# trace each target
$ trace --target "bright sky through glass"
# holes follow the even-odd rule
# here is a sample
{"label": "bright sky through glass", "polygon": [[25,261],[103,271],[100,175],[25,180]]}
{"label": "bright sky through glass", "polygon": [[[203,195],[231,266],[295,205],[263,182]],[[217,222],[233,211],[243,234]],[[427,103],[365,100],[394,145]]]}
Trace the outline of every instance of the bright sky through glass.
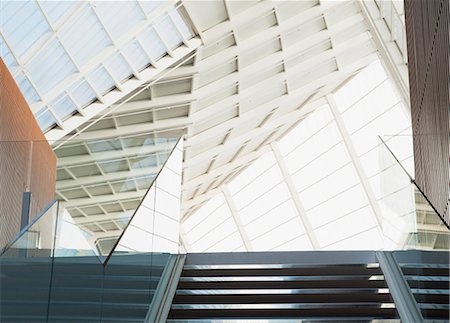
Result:
{"label": "bright sky through glass", "polygon": [[3,0],[1,4],[0,17],[0,55],[11,72],[35,115],[41,128],[45,132],[56,125],[63,128],[65,121],[75,114],[81,114],[88,105],[97,100],[102,101],[102,97],[115,88],[121,88],[129,79],[154,63],[192,37],[192,33],[171,2],[157,1],[60,1],[15,1]]}
{"label": "bright sky through glass", "polygon": [[405,217],[388,223],[385,218],[375,215],[381,211],[389,212],[381,203],[385,189],[380,175],[384,150],[380,147],[379,136],[397,143],[395,152],[411,172],[412,158],[412,143],[410,135],[410,119],[405,105],[383,68],[381,62],[377,61],[363,70],[328,99],[328,103],[320,107],[306,118],[294,129],[275,144],[276,148],[263,155],[222,189],[232,198],[227,200],[221,192],[181,224],[187,250],[191,252],[294,250],[312,250],[391,249],[403,244],[402,229],[415,219]]}

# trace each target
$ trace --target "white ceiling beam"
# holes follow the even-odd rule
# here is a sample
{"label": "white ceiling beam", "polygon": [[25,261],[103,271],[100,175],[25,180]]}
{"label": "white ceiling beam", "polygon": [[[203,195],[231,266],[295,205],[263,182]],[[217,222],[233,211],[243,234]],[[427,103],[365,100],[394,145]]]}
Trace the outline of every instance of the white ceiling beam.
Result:
{"label": "white ceiling beam", "polygon": [[[181,117],[177,118],[173,118],[165,120],[159,120],[155,122],[142,123],[133,125],[122,126],[115,130],[114,131],[114,135],[120,137],[138,134],[146,134],[161,130],[180,129],[184,128],[192,124],[191,118],[187,117]],[[105,130],[98,130],[83,132],[78,135],[76,139],[85,140],[106,139],[111,137],[112,134],[110,128]]]}
{"label": "white ceiling beam", "polygon": [[307,216],[306,211],[295,187],[295,185],[289,172],[283,157],[282,156],[278,145],[275,141],[271,145],[272,151],[285,183],[287,187],[292,200],[296,208],[298,216],[305,230],[307,236],[314,250],[320,250],[321,248],[317,238],[314,233],[314,230]]}
{"label": "white ceiling beam", "polygon": [[[154,98],[146,100],[131,100],[125,103],[121,104],[120,109],[116,110],[114,114],[110,114],[104,119],[107,119],[129,113],[134,112],[145,110],[149,110],[161,108],[165,109],[174,106],[178,106],[186,104],[189,104],[196,99],[192,94],[189,93],[185,94],[176,94],[159,97]],[[120,104],[113,104],[111,108],[114,108]]]}
{"label": "white ceiling beam", "polygon": [[254,160],[260,157],[261,155],[270,150],[269,146],[263,146],[259,150],[248,153],[237,159],[231,162],[219,167],[215,168],[209,172],[202,175],[196,177],[183,183],[183,191],[188,191],[193,190],[207,181],[220,176],[224,174],[229,173],[240,167],[251,164]]}
{"label": "white ceiling beam", "polygon": [[[392,35],[383,19],[381,17],[381,13],[377,6],[373,0],[358,0],[358,3],[361,9],[362,14],[373,38],[373,40],[382,58],[382,63],[390,77],[394,80],[400,94],[407,106],[409,107],[410,103],[409,94],[409,85],[406,47],[403,48],[404,53],[400,52],[397,46],[392,42]],[[405,40],[405,46],[406,44],[406,32],[404,27],[401,31]],[[389,5],[388,1],[381,1],[381,3],[385,2]]]}
{"label": "white ceiling beam", "polygon": [[[279,106],[283,107],[289,100],[300,101],[302,96],[308,95],[312,92],[328,84],[343,80],[356,71],[365,66],[377,58],[377,55],[374,53],[357,60],[348,65],[344,66],[340,71],[330,72],[329,74],[315,80],[298,89],[290,91],[288,94],[281,96],[242,114],[239,119],[242,123],[246,120],[252,120],[255,116],[269,113],[275,106]],[[210,140],[214,133],[220,133],[220,130],[226,131],[235,126],[238,120],[233,119],[222,123],[208,130],[202,132],[191,137],[187,138],[187,147],[199,144],[203,141]],[[240,95],[233,95],[207,108],[211,118],[214,117],[218,109],[238,104],[240,100]],[[194,124],[200,121],[199,114],[194,112],[193,117]],[[258,86],[259,91],[263,91],[266,87],[264,82]],[[281,82],[285,77],[271,78],[271,80]],[[205,117],[205,112],[202,112],[202,117]],[[288,74],[293,75],[291,69]]]}
{"label": "white ceiling beam", "polygon": [[56,191],[71,189],[72,188],[78,188],[82,186],[87,186],[97,184],[104,184],[107,182],[123,180],[128,179],[132,177],[139,177],[143,176],[156,175],[159,170],[162,166],[156,166],[154,167],[150,167],[140,168],[124,171],[115,172],[109,173],[102,175],[79,177],[75,179],[62,180],[56,181]]}
{"label": "white ceiling beam", "polygon": [[59,157],[57,163],[57,168],[62,168],[68,166],[79,164],[86,164],[91,163],[95,161],[102,161],[122,159],[126,157],[134,156],[138,156],[144,157],[147,155],[169,150],[173,149],[173,144],[160,144],[156,145],[145,145],[136,147],[132,147],[119,150],[98,152],[85,155],[76,155],[68,157]]}
{"label": "white ceiling beam", "polygon": [[78,224],[82,225],[89,224],[94,224],[100,222],[110,221],[120,219],[129,219],[132,215],[134,211],[130,210],[131,211],[116,212],[112,212],[105,214],[95,215],[91,215],[84,217],[80,217],[74,218],[74,221]]}
{"label": "white ceiling beam", "polygon": [[246,249],[246,251],[253,251],[253,247],[242,222],[236,206],[230,193],[226,185],[222,185],[224,186],[221,186],[221,190],[230,211],[233,219]]}
{"label": "white ceiling beam", "polygon": [[[105,110],[115,103],[129,94],[135,89],[150,79],[154,79],[166,69],[196,49],[200,45],[200,41],[198,38],[194,38],[189,41],[189,46],[182,46],[174,50],[174,56],[165,56],[159,60],[157,68],[151,66],[142,71],[141,74],[142,79],[131,79],[123,83],[123,91],[111,91],[103,97],[104,101],[103,103],[95,103],[84,108],[85,116],[73,116],[65,121],[65,129],[53,129],[46,133],[45,135],[48,140],[52,142],[60,139],[74,130],[99,113]],[[118,105],[114,108],[117,109]]]}
{"label": "white ceiling beam", "polygon": [[[79,72],[73,75],[53,88],[50,92],[46,94],[39,106],[37,104],[34,108],[39,109],[46,105],[58,95],[77,81],[88,74],[110,55],[120,47],[124,45],[133,37],[152,24],[169,10],[173,7],[175,1],[171,0],[161,6],[160,6],[151,14],[151,18],[143,21],[118,39],[112,40],[113,45],[106,48],[100,54],[95,56],[89,63],[79,67]],[[48,43],[55,38],[61,39],[61,31],[63,28],[59,27],[58,29],[54,30],[52,35],[30,56],[30,60]],[[76,14],[86,6],[91,5],[90,2],[85,2],[80,6],[78,7],[74,13],[63,22],[63,24],[70,24],[76,18]],[[101,19],[97,20],[101,23]],[[27,62],[24,63],[26,66]]]}
{"label": "white ceiling beam", "polygon": [[[314,91],[326,84],[333,82],[335,78],[345,79],[356,70],[365,66],[376,58],[376,54],[368,56],[349,65],[339,71],[332,72],[325,76],[308,84],[304,87],[298,89],[286,95],[277,98],[255,109],[261,113],[266,109],[270,111],[272,110],[274,106],[280,106],[284,108],[290,104],[297,104],[306,94],[310,95]],[[289,117],[283,116],[265,124],[262,128],[256,128],[239,137],[228,140],[225,144],[217,146],[199,155],[191,157],[185,164],[187,167],[198,164],[202,161],[211,159],[225,149],[235,147],[252,138],[258,138],[261,134],[273,129],[287,121],[293,119],[288,119]],[[212,136],[210,134],[205,139],[203,135],[196,138],[198,140],[193,140],[193,138],[187,138],[185,147],[189,147],[195,145],[201,145],[204,140],[210,140]],[[291,117],[300,118],[304,111],[294,111],[294,115],[288,115]]]}
{"label": "white ceiling beam", "polygon": [[383,233],[381,229],[383,226],[383,215],[376,197],[370,184],[355,148],[342,116],[338,109],[337,104],[332,94],[327,94],[326,98],[331,111],[338,130],[342,138],[344,144],[353,164],[360,182],[374,214],[378,225],[377,230],[381,237],[383,237]]}
{"label": "white ceiling beam", "polygon": [[418,232],[424,231],[425,232],[431,232],[439,234],[443,234],[447,235],[449,234],[449,230],[443,225],[439,224],[435,225],[436,224],[423,224],[419,223],[418,222],[417,227]]}
{"label": "white ceiling beam", "polygon": [[109,231],[101,232],[93,232],[93,234],[95,238],[95,240],[101,239],[112,238],[117,238],[117,240],[123,231],[124,230],[107,230]]}
{"label": "white ceiling beam", "polygon": [[80,207],[104,203],[109,203],[116,202],[120,200],[133,199],[137,199],[137,198],[141,199],[143,197],[147,190],[140,190],[136,191],[122,192],[114,194],[95,196],[92,198],[82,198],[72,199],[64,203],[65,207]]}
{"label": "white ceiling beam", "polygon": [[[189,199],[184,199],[182,205],[182,209],[183,213],[188,216],[184,216],[184,221],[187,217],[193,214],[188,212],[194,209],[199,207],[197,206],[204,203],[208,200],[215,195],[220,192],[220,188],[213,188],[202,194],[198,195],[193,198]],[[298,123],[298,120],[294,123],[290,123],[283,125],[285,126],[280,127],[278,131],[279,135],[273,137],[273,140],[276,140],[280,138],[279,136],[285,134],[288,130],[292,128],[293,125]],[[227,177],[231,175],[231,178],[236,175],[248,165],[243,165],[240,169],[234,170],[227,175]],[[267,143],[267,145],[259,148],[263,150],[265,149],[270,150],[270,147]],[[205,180],[205,184],[209,181]]]}

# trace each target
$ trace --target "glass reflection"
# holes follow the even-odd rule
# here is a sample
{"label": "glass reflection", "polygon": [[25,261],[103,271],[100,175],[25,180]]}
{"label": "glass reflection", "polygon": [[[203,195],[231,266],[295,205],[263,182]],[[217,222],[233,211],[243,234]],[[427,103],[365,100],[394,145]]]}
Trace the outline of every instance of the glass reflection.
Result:
{"label": "glass reflection", "polygon": [[[79,225],[78,236],[84,236],[84,246],[77,249],[62,247],[58,250],[59,255],[73,255],[86,252],[88,244],[96,255],[108,257],[116,245],[123,251],[152,251],[151,237],[154,233],[154,210],[158,209],[161,213],[174,219],[174,230],[170,230],[172,238],[174,231],[178,232],[179,207],[181,190],[181,173],[182,151],[181,143],[175,148],[178,139],[161,135],[154,135],[66,142],[56,148],[54,153],[58,156],[56,193],[58,199],[64,201],[64,220],[60,219],[67,232]],[[139,242],[131,242],[139,236],[142,246],[138,247]],[[128,225],[131,233],[123,234]],[[177,245],[177,239],[171,241]],[[178,249],[172,248],[173,253]],[[137,231],[133,233],[133,226]],[[118,242],[120,236],[122,241]]]}

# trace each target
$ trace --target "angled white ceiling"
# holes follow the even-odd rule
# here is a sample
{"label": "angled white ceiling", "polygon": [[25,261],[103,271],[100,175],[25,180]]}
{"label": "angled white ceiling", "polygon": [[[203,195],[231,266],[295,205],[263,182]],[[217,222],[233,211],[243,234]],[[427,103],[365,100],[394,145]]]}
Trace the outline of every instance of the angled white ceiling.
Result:
{"label": "angled white ceiling", "polygon": [[194,36],[191,28],[181,16],[175,1],[129,1],[115,2],[109,1],[2,1],[0,25],[0,47],[1,55],[25,96],[41,127],[50,141],[57,140],[105,109],[143,83],[151,79],[180,58],[195,49],[201,43]]}
{"label": "angled white ceiling", "polygon": [[262,2],[240,1],[185,2],[185,8],[203,42],[202,46],[192,55],[188,55],[179,62],[180,66],[172,70],[145,90],[104,117],[78,136],[83,139],[104,138],[111,135],[128,136],[142,133],[182,130],[185,134],[185,146],[183,190],[183,211],[186,217],[210,198],[221,184],[228,181],[264,152],[269,144],[281,136],[323,101],[319,99],[344,82],[362,68],[377,59],[376,51],[357,2],[323,2],[311,1]]}
{"label": "angled white ceiling", "polygon": [[[110,9],[103,11],[101,3],[87,2],[55,6],[50,10],[40,3],[33,4],[44,30],[28,48],[16,53],[4,25],[0,26],[2,55],[15,76],[50,141],[64,137],[90,141],[102,139],[119,138],[122,159],[133,158],[134,152],[123,145],[123,141],[156,133],[156,137],[175,137],[185,134],[182,213],[187,218],[219,191],[222,184],[229,181],[270,148],[270,144],[281,137],[316,108],[324,103],[324,97],[378,57],[376,44],[359,1],[226,1],[201,1],[127,2],[128,9],[116,7],[116,3],[109,3]],[[42,60],[43,48],[63,49],[75,67],[67,73],[67,77],[45,93],[40,93],[33,77],[31,62]],[[97,46],[103,46],[96,55],[88,56],[97,48],[75,54],[69,46],[80,46],[91,38],[83,37],[79,43],[66,35],[84,18],[83,28],[89,28],[88,19],[98,30],[94,35],[108,34],[91,42]],[[65,158],[58,171],[62,173],[67,166],[93,162],[96,158],[92,152],[79,156],[75,153]],[[57,185],[58,193],[76,187],[77,175],[61,178]],[[106,191],[99,198],[91,200],[93,205],[114,197]],[[65,12],[60,19],[52,20],[50,12],[58,16],[59,11]],[[108,174],[112,181],[118,180],[121,174]],[[127,19],[109,19],[123,13]],[[82,16],[85,10],[91,12],[90,16]],[[65,196],[69,204],[75,199]]]}

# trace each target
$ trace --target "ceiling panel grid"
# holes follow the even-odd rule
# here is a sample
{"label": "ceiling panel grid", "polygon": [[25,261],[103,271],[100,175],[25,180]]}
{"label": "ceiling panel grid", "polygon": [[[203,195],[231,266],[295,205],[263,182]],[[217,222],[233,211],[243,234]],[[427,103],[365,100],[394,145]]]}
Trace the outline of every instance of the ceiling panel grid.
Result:
{"label": "ceiling panel grid", "polygon": [[[153,1],[149,2],[128,1],[120,2],[86,1],[82,2],[70,1],[59,4],[48,2],[26,1],[28,2],[2,1],[2,17],[0,27],[1,54],[19,84],[48,139],[57,140],[114,103],[197,47],[200,43],[179,13],[174,1],[160,2]],[[21,22],[24,18],[28,23]]]}
{"label": "ceiling panel grid", "polygon": [[183,213],[188,215],[219,191],[222,184],[227,182],[265,151],[268,145],[287,131],[320,104],[318,100],[377,57],[358,4],[354,1],[328,3],[312,0],[295,2],[249,1],[242,3],[235,1],[185,2],[184,7],[203,42],[194,55],[185,57],[179,66],[137,96],[123,104],[117,109],[80,134],[80,138],[89,139],[107,136],[111,130],[121,136],[133,135],[140,132],[181,131],[185,133],[185,145],[183,187]]}

